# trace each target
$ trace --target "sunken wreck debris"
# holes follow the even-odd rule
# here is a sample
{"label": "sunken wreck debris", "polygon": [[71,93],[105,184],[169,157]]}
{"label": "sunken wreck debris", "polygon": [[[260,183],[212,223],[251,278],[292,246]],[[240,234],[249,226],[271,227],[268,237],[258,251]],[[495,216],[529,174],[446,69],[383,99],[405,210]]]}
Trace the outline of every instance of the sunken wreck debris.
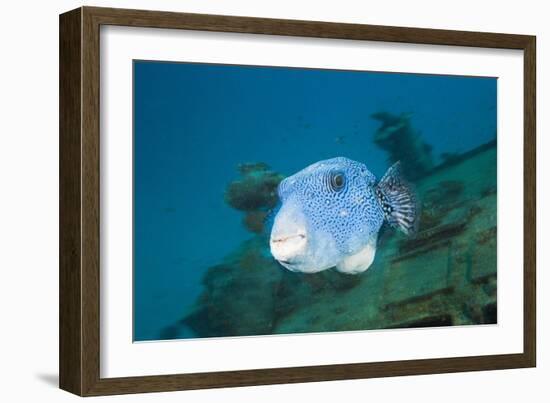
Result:
{"label": "sunken wreck debris", "polygon": [[259,234],[263,232],[265,219],[270,209],[274,208],[278,202],[277,187],[284,177],[280,174],[272,171],[268,165],[262,162],[250,163],[241,164],[237,167],[241,177],[228,185],[224,197],[227,204],[236,209],[245,212],[245,216],[243,220],[243,225],[252,232]]}
{"label": "sunken wreck debris", "polygon": [[266,249],[267,239],[261,235],[241,244],[240,249],[226,258],[224,262],[208,269],[203,278],[204,290],[197,300],[194,310],[183,318],[180,323],[189,328],[196,334],[203,337],[255,335],[277,333],[278,323],[294,311],[304,309],[318,298],[323,298],[327,295],[335,295],[355,287],[362,279],[357,276],[349,276],[336,272],[325,272],[314,274],[293,273],[282,268],[270,255]]}
{"label": "sunken wreck debris", "polygon": [[225,194],[225,201],[235,209],[247,212],[271,208],[275,206],[278,200],[276,190],[279,183],[284,177],[276,172],[270,170],[269,166],[264,163],[249,163],[239,165],[238,169],[242,177],[229,184]]}
{"label": "sunken wreck debris", "polygon": [[372,118],[382,123],[374,135],[374,142],[388,153],[388,161],[390,164],[396,161],[400,161],[404,172],[406,172],[409,180],[416,180],[426,175],[434,166],[432,154],[432,147],[423,141],[419,133],[413,129],[410,121],[412,115],[406,114],[394,115],[388,112],[378,112],[371,115]]}
{"label": "sunken wreck debris", "polygon": [[[407,238],[389,229],[382,234],[374,263],[364,274],[353,276],[330,270],[315,274],[294,273],[284,269],[270,256],[267,234],[252,231],[251,239],[217,265],[208,269],[203,278],[203,290],[192,311],[187,313],[175,324],[166,328],[164,337],[176,337],[183,326],[198,337],[210,337],[415,327],[484,324],[497,323],[496,208],[496,142],[491,142],[432,169],[415,182],[423,207],[419,231],[415,238]],[[264,165],[247,164],[241,168],[242,177],[238,182],[252,185],[262,181],[247,176],[258,175],[273,184],[280,177]],[[245,212],[261,212],[275,202],[265,194],[261,202],[241,201],[235,205],[255,206]]]}

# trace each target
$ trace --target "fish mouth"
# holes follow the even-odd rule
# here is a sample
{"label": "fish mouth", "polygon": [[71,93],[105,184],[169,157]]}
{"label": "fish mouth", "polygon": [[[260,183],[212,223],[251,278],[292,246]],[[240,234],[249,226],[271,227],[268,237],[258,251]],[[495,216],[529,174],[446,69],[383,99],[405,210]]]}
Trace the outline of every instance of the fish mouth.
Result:
{"label": "fish mouth", "polygon": [[277,262],[281,265],[288,270],[292,272],[299,272],[300,268],[303,264],[305,260],[295,257],[291,258],[285,259],[276,259]]}
{"label": "fish mouth", "polygon": [[294,261],[282,260],[276,260],[278,263],[286,269],[292,272],[300,272],[300,268],[302,263],[301,261],[292,260]]}
{"label": "fish mouth", "polygon": [[287,266],[294,266],[303,263],[303,261],[302,260],[294,259],[289,259],[285,260],[281,259],[282,260],[277,260],[278,262]]}
{"label": "fish mouth", "polygon": [[292,235],[288,236],[286,236],[272,237],[270,241],[272,243],[276,243],[292,241],[294,239],[302,240],[306,238],[306,235],[302,233]]}
{"label": "fish mouth", "polygon": [[270,245],[271,253],[275,259],[285,265],[294,265],[300,263],[296,258],[305,252],[307,244],[307,236],[302,232],[288,235],[275,235],[270,238]]}

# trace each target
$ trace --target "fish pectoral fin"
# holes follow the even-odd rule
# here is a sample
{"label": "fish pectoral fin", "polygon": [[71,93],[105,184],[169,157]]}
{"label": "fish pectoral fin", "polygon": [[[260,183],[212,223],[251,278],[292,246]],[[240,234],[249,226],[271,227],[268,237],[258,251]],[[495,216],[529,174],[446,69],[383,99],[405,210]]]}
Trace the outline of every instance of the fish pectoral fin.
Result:
{"label": "fish pectoral fin", "polygon": [[367,270],[371,265],[373,263],[376,251],[376,246],[377,236],[375,235],[368,242],[365,247],[355,254],[348,257],[342,261],[336,266],[336,270],[343,273],[350,274],[356,274],[361,273]]}

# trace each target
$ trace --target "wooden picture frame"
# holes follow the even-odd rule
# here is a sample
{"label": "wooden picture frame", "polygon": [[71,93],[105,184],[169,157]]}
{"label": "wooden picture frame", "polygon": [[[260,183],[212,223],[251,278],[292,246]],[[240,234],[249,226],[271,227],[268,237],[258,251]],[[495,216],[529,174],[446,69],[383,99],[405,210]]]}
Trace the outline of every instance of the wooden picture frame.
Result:
{"label": "wooden picture frame", "polygon": [[[86,7],[82,7],[60,15],[60,303],[60,388],[78,395],[87,396],[285,383],[319,381],[531,367],[536,365],[535,257],[536,229],[535,205],[536,201],[535,94],[535,36],[319,22],[286,20]],[[344,39],[523,50],[524,54],[524,276],[524,302],[523,353],[496,355],[282,368],[115,378],[100,378],[100,283],[99,270],[100,226],[99,118],[100,30],[101,25],[112,25],[275,35]]]}

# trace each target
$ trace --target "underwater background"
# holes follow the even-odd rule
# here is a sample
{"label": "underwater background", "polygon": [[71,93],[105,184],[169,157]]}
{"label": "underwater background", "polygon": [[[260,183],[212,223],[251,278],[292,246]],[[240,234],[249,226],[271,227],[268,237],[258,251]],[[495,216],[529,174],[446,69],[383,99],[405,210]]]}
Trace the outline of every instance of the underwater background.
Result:
{"label": "underwater background", "polygon": [[[184,63],[134,61],[134,341],[405,327],[439,326],[496,323],[496,172],[497,78],[493,78]],[[382,232],[374,264],[364,273],[353,277],[331,270],[315,274],[291,273],[274,261],[269,253],[267,217],[277,202],[275,189],[280,180],[315,162],[341,155],[364,163],[379,179],[391,164],[400,159],[405,176],[415,184],[423,207],[418,236],[409,239],[388,228]]]}

